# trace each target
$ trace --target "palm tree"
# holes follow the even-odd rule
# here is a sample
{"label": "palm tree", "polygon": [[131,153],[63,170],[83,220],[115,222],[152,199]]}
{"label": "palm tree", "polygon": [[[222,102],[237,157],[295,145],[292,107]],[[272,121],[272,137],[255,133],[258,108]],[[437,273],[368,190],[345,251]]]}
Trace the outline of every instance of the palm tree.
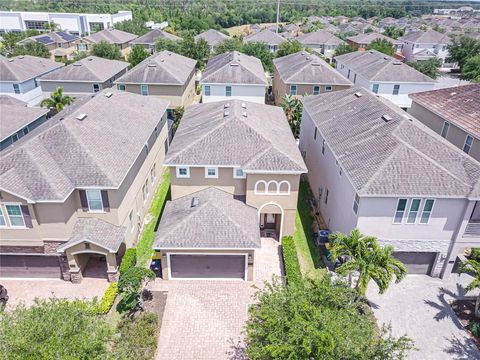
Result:
{"label": "palm tree", "polygon": [[405,276],[407,272],[405,265],[393,256],[393,247],[389,245],[383,247],[378,244],[377,238],[370,236],[363,236],[358,229],[353,229],[349,235],[338,233],[331,234],[332,247],[330,250],[332,258],[336,259],[340,256],[348,256],[349,260],[336,269],[337,273],[350,276],[358,272],[358,277],[355,288],[359,295],[364,297],[370,280],[372,280],[378,285],[380,294],[385,292],[395,276],[395,283],[400,282]]}
{"label": "palm tree", "polygon": [[[465,290],[468,292],[478,288],[480,289],[480,262],[473,259],[468,260],[461,263],[459,269],[460,273],[467,273],[473,276],[474,278],[466,288]],[[480,318],[480,292],[476,299],[475,306],[475,317]]]}
{"label": "palm tree", "polygon": [[65,106],[68,105],[72,104],[75,100],[71,97],[66,95],[63,95],[63,89],[62,87],[58,87],[55,91],[51,93],[50,97],[42,100],[41,105],[49,108],[54,110],[55,112],[59,112],[64,109]]}
{"label": "palm tree", "polygon": [[287,94],[282,97],[282,101],[281,105],[284,111],[293,134],[296,138],[299,136],[300,130],[301,119],[303,107],[300,99],[296,97]]}

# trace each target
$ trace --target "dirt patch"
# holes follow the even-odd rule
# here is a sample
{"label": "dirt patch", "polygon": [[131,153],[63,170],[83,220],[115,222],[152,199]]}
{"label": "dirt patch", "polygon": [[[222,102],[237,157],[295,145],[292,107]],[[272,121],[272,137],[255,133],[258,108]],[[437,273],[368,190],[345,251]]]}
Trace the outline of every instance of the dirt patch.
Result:
{"label": "dirt patch", "polygon": [[[459,320],[466,329],[469,335],[475,342],[478,348],[480,345],[480,319],[475,318],[474,314],[475,308],[475,300],[456,300],[451,305],[453,310],[457,316]],[[474,330],[476,326],[478,330]]]}
{"label": "dirt patch", "polygon": [[167,292],[161,291],[152,291],[145,289],[142,293],[143,305],[144,311],[151,312],[157,314],[159,319],[158,324],[159,329],[160,329],[167,299]]}

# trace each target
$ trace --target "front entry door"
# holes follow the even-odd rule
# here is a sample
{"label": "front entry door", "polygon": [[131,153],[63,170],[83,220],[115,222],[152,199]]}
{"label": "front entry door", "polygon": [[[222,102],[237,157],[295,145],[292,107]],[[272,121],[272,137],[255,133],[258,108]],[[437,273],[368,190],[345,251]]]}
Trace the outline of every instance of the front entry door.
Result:
{"label": "front entry door", "polygon": [[265,228],[270,229],[275,229],[276,219],[276,215],[274,214],[265,214]]}

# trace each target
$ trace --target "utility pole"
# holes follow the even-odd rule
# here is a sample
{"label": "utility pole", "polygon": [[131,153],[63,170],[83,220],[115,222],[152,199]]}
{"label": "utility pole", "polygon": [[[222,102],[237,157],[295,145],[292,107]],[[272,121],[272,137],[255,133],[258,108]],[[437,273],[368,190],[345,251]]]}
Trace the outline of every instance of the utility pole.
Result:
{"label": "utility pole", "polygon": [[277,7],[276,24],[276,32],[278,35],[279,25],[279,14],[280,4],[280,0],[277,0]]}

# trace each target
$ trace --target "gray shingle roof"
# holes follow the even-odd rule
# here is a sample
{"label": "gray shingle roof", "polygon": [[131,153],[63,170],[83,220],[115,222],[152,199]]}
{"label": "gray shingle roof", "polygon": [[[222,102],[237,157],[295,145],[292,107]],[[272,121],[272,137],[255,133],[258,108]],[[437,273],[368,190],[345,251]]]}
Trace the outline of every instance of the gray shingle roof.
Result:
{"label": "gray shingle roof", "polygon": [[90,82],[103,82],[113,77],[128,67],[129,63],[123,61],[106,59],[94,56],[89,56],[60,69],[51,72],[39,78],[39,82],[46,81],[67,81]]}
{"label": "gray shingle roof", "polygon": [[48,59],[27,55],[14,57],[9,59],[1,55],[0,56],[0,81],[7,82],[22,82],[42,75],[55,69],[63,67],[64,64],[55,62]]}
{"label": "gray shingle roof", "polygon": [[237,166],[247,171],[298,172],[306,172],[306,167],[302,158],[282,109],[279,107],[237,100],[231,100],[193,105],[187,108],[167,154],[164,164],[171,165],[194,165]]}
{"label": "gray shingle roof", "polygon": [[93,43],[100,43],[101,41],[105,41],[112,44],[118,44],[118,45],[130,42],[137,38],[138,36],[121,30],[115,29],[105,29],[98,32],[92,34],[88,36],[84,37],[84,39]]}
{"label": "gray shingle roof", "polygon": [[[129,170],[143,150],[145,143],[159,124],[169,102],[165,100],[107,89],[90,98],[85,98],[78,107],[74,105],[50,120],[47,125],[34,134],[22,139],[2,152],[2,160],[0,164],[0,189],[32,201],[62,201],[77,187],[104,187],[119,188]],[[87,114],[86,118],[81,121],[76,118],[80,114]],[[114,93],[111,97],[104,96],[108,92]]]}
{"label": "gray shingle roof", "polygon": [[278,45],[283,42],[287,40],[278,34],[268,29],[265,29],[258,32],[257,32],[245,37],[243,40],[244,43],[255,42],[261,42],[266,43],[269,45]]}
{"label": "gray shingle roof", "polygon": [[182,39],[181,38],[175,35],[166,32],[159,29],[155,29],[137,38],[130,43],[135,44],[140,44],[144,45],[145,44],[154,46],[155,44],[158,39],[165,39],[174,41],[178,41]]}
{"label": "gray shingle roof", "polygon": [[386,81],[407,82],[422,83],[420,82],[435,83],[434,80],[406,64],[392,57],[386,55],[375,50],[369,50],[367,51],[358,51],[345,54],[335,57],[336,62],[344,65],[367,80],[370,81]]}
{"label": "gray shingle roof", "polygon": [[451,40],[447,34],[444,34],[431,29],[425,31],[419,31],[411,32],[399,38],[400,41],[405,41],[422,44],[450,44]]}
{"label": "gray shingle roof", "polygon": [[79,36],[60,31],[45,33],[29,37],[20,41],[19,44],[24,44],[28,42],[35,41],[42,43],[46,45],[53,44],[53,43],[60,44],[68,43],[74,41],[81,39]]}
{"label": "gray shingle roof", "polygon": [[210,47],[213,47],[222,42],[230,38],[230,37],[214,29],[210,29],[208,30],[203,32],[199,34],[194,37],[195,41],[198,41],[199,39],[203,39],[207,42]]}
{"label": "gray shingle roof", "polygon": [[108,250],[112,253],[116,253],[119,249],[123,241],[126,231],[126,227],[117,226],[97,218],[78,218],[74,226],[69,240],[58,247],[56,252],[63,252],[70,247],[82,242],[86,242],[94,244]]}
{"label": "gray shingle roof", "polygon": [[196,61],[181,55],[167,51],[163,51],[153,55],[146,59],[115,81],[115,83],[155,84],[174,85],[183,85],[187,82],[191,75],[195,71]]}
{"label": "gray shingle roof", "polygon": [[216,83],[221,84],[238,84],[263,85],[267,86],[268,82],[261,61],[257,58],[235,51],[231,52],[227,52],[210,58],[202,75],[201,79],[201,83],[212,84]]}
{"label": "gray shingle roof", "polygon": [[382,34],[381,34],[373,32],[371,33],[367,33],[359,34],[355,36],[348,37],[347,40],[350,40],[356,43],[361,44],[367,45],[374,41],[375,40],[379,39],[383,39],[388,41],[395,45],[399,45],[404,43],[402,41],[396,40]]}
{"label": "gray shingle roof", "polygon": [[[303,98],[304,109],[311,117],[328,146],[360,195],[454,197],[480,199],[480,164],[417,120],[412,118],[386,99],[380,98],[362,88],[357,87],[320,95]],[[391,121],[382,120],[382,115],[390,115]],[[356,96],[357,91],[361,93],[361,97]]]}
{"label": "gray shingle roof", "polygon": [[317,30],[317,31],[309,33],[304,34],[298,37],[299,42],[305,45],[338,45],[346,43],[339,38],[327,31],[323,30]]}
{"label": "gray shingle roof", "polygon": [[275,59],[274,64],[284,84],[302,84],[353,85],[352,83],[318,56],[302,51]]}
{"label": "gray shingle roof", "polygon": [[4,140],[7,137],[20,130],[34,121],[47,114],[49,110],[45,108],[35,107],[27,107],[25,103],[22,102],[5,95],[0,95],[0,113],[1,117],[0,124],[0,141]]}
{"label": "gray shingle roof", "polygon": [[[167,202],[158,229],[153,247],[157,249],[182,248],[237,248],[248,249],[261,247],[257,209],[233,198],[231,194],[215,188],[207,188],[207,189]],[[195,196],[198,200],[198,205],[192,208],[192,200]]]}

